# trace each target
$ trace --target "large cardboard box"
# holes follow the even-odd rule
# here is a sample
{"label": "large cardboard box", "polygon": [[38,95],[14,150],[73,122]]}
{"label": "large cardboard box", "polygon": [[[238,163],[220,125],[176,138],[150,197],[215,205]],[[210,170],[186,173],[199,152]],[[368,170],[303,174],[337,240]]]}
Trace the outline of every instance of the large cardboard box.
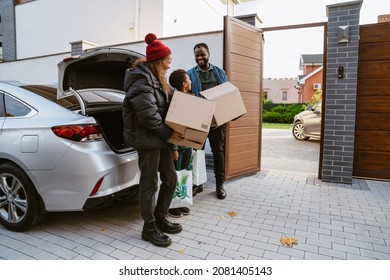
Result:
{"label": "large cardboard box", "polygon": [[176,131],[181,133],[185,138],[181,141],[169,140],[169,142],[182,146],[191,147],[197,149],[202,149],[210,129],[216,104],[212,101],[192,95],[183,93],[178,91],[175,91],[169,107],[165,122],[170,127]]}
{"label": "large cardboard box", "polygon": [[201,95],[207,99],[216,102],[216,106],[214,114],[214,119],[212,125],[213,127],[222,125],[230,121],[240,117],[247,112],[239,90],[236,86],[229,82],[224,83],[207,90],[201,92]]}

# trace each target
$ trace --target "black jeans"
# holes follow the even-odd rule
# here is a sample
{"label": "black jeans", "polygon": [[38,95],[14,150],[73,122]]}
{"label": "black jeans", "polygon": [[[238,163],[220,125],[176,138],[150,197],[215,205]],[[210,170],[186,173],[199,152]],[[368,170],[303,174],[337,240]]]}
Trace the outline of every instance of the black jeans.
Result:
{"label": "black jeans", "polygon": [[211,129],[208,136],[213,156],[214,166],[214,172],[217,185],[223,183],[225,178],[225,146],[226,128],[225,124],[213,129]]}
{"label": "black jeans", "polygon": [[[174,164],[169,150],[167,147],[166,149],[154,150],[138,150],[138,162],[141,173],[139,186],[140,192],[140,203],[141,215],[145,223],[153,222],[157,219],[161,219],[166,217],[175,189],[177,180],[177,176]],[[161,183],[156,204],[155,196],[157,191],[158,179],[158,171],[160,174]]]}

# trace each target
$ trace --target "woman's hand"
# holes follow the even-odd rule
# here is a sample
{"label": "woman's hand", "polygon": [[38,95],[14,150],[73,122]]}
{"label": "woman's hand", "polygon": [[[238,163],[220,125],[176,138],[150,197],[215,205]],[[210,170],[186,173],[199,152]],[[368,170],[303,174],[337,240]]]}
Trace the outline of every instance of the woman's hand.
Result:
{"label": "woman's hand", "polygon": [[171,139],[176,141],[180,141],[184,139],[184,136],[180,133],[176,131],[174,131],[170,138]]}

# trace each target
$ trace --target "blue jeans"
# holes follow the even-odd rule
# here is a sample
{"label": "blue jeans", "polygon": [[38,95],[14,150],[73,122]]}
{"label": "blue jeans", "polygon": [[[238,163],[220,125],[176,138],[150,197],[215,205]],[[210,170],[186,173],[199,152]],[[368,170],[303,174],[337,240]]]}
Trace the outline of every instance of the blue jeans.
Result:
{"label": "blue jeans", "polygon": [[[138,150],[138,162],[141,173],[139,186],[140,194],[140,205],[141,215],[145,223],[149,223],[166,217],[175,189],[177,180],[177,176],[174,164],[169,150],[167,147],[166,149],[154,150]],[[160,174],[161,184],[157,199],[157,204],[155,201],[155,196],[157,192],[158,176],[158,171]]]}

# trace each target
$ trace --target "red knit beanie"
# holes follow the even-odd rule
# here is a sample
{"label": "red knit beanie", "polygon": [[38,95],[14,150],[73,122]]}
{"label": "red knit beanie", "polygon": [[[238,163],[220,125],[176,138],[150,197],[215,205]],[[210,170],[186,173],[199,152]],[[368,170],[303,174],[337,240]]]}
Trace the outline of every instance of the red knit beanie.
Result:
{"label": "red knit beanie", "polygon": [[159,59],[164,57],[169,54],[171,54],[171,50],[166,46],[159,40],[157,38],[155,34],[151,33],[150,33],[145,36],[145,41],[148,45],[146,48],[146,59],[147,61],[151,61]]}

